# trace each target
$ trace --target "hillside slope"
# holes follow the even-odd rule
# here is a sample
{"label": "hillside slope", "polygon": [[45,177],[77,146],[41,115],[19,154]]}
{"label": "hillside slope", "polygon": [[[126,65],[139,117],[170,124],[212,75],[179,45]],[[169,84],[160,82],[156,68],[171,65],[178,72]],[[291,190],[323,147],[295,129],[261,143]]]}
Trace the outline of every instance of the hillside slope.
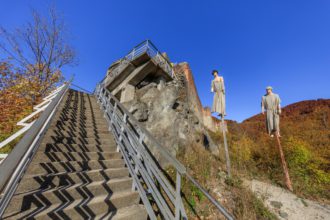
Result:
{"label": "hillside slope", "polygon": [[[282,138],[281,140],[290,171],[291,178],[293,182],[295,193],[303,197],[319,200],[329,203],[330,195],[330,176],[329,172],[330,168],[330,99],[313,100],[303,101],[289,105],[283,108],[280,125]],[[261,113],[239,123],[228,121],[230,147],[234,165],[240,173],[270,181],[280,185],[284,184],[278,152],[275,141],[266,134],[264,117]]]}

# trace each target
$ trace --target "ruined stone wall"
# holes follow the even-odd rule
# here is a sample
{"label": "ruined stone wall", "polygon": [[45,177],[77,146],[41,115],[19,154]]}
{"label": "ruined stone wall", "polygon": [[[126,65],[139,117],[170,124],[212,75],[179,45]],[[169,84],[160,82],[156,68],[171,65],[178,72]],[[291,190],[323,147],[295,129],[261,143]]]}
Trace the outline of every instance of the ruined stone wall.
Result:
{"label": "ruined stone wall", "polygon": [[188,98],[187,98],[190,109],[194,111],[195,115],[199,118],[200,121],[203,121],[203,107],[200,100],[195,84],[193,75],[188,63],[184,62],[175,66],[175,72],[179,73],[180,74],[184,74],[187,82],[187,94]]}
{"label": "ruined stone wall", "polygon": [[175,69],[174,69],[177,74],[184,74],[185,77],[187,82],[187,93],[188,97],[187,100],[189,104],[190,109],[194,110],[194,113],[204,125],[206,127],[210,130],[213,131],[217,131],[218,128],[219,130],[220,124],[220,120],[212,116],[211,113],[210,108],[208,107],[203,108],[196,87],[192,71],[191,70],[188,63],[184,62],[175,66]]}
{"label": "ruined stone wall", "polygon": [[221,122],[220,120],[216,118],[211,115],[211,111],[209,107],[204,107],[203,110],[203,120],[204,126],[208,128],[210,130],[214,132],[218,130],[220,127]]}

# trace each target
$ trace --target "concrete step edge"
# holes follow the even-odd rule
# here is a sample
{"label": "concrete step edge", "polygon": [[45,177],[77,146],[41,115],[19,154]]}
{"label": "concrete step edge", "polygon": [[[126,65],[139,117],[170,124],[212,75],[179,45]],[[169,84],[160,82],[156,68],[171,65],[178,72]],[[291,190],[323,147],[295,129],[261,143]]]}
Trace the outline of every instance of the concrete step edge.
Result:
{"label": "concrete step edge", "polygon": [[87,175],[94,172],[103,172],[101,171],[108,172],[112,171],[114,172],[119,171],[123,171],[123,172],[128,170],[128,168],[126,167],[122,167],[118,168],[114,168],[100,169],[88,170],[84,171],[70,172],[63,172],[55,173],[44,175],[39,175],[29,174],[24,176],[24,178],[29,179],[27,178],[42,177],[46,177],[44,178],[50,177],[54,177],[54,178],[58,176],[65,175],[74,175],[82,173]]}
{"label": "concrete step edge", "polygon": [[[131,181],[134,180],[130,177],[119,177],[121,178],[116,178],[108,180],[102,181],[95,181],[88,183],[77,183],[64,188],[63,186],[57,187],[49,188],[41,190],[36,190],[24,192],[22,193],[14,194],[13,197],[22,197],[27,196],[31,194],[39,194],[52,193],[58,190],[64,190],[69,192],[70,190],[74,190],[80,187],[89,187],[102,186],[102,184],[106,184],[109,185],[118,183],[122,183],[127,181]],[[118,193],[122,191],[117,191],[119,192],[115,192],[113,193]]]}

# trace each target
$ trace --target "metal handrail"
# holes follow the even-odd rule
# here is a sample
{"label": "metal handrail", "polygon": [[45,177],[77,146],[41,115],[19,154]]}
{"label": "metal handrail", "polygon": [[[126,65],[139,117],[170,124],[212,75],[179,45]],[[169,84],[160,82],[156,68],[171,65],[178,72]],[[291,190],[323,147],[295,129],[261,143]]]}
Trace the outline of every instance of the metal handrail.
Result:
{"label": "metal handrail", "polygon": [[170,61],[165,57],[162,54],[157,48],[151,41],[147,39],[136,46],[125,56],[125,58],[131,61],[140,55],[146,52],[152,58],[156,58],[155,60],[158,65],[159,63],[161,67],[164,68],[165,71],[171,75],[171,77],[174,77],[174,72]]}
{"label": "metal handrail", "polygon": [[[181,163],[171,156],[169,152],[164,148],[159,148],[160,144],[151,136],[149,132],[142,128],[134,118],[109,91],[98,85],[95,93],[101,106],[102,110],[116,141],[118,150],[122,152],[125,161],[133,180],[133,189],[137,189],[145,206],[149,216],[152,219],[157,219],[151,202],[150,197],[158,207],[163,218],[167,220],[187,218],[181,197],[181,175],[185,173],[186,169]],[[175,189],[161,170],[146,144],[148,142],[154,143],[161,153],[177,171],[177,180]],[[174,211],[172,207],[175,207]]]}
{"label": "metal handrail", "polygon": [[145,40],[136,46],[123,58],[119,60],[119,62],[116,67],[115,67],[111,70],[109,74],[106,75],[102,81],[109,83],[114,80],[115,77],[121,73],[123,69],[125,69],[128,65],[130,61],[132,61],[144,53],[147,53],[150,57],[152,59],[168,74],[173,78],[175,77],[174,71],[172,67],[171,62],[165,57],[163,55],[157,48],[150,40]]}
{"label": "metal handrail", "polygon": [[1,194],[0,203],[0,220],[12,197],[13,196],[21,178],[22,178],[29,164],[32,160],[39,146],[42,139],[50,124],[50,122],[54,115],[60,103],[69,87],[72,80],[69,82],[64,84],[64,85],[48,105],[44,112],[41,115],[33,124],[20,141],[6,158],[0,165],[0,190]]}
{"label": "metal handrail", "polygon": [[[148,196],[151,196],[153,201],[156,203],[163,218],[168,219],[188,219],[183,205],[181,191],[181,180],[182,176],[186,176],[209,200],[228,220],[234,220],[233,216],[203,188],[200,185],[195,179],[188,174],[186,168],[161,145],[134,117],[102,84],[98,84],[95,90],[95,95],[104,113],[104,115],[109,124],[109,128],[114,135],[117,145],[117,150],[122,152],[125,161],[128,167],[133,180],[133,188],[138,190],[142,200],[151,219],[156,219],[155,213]],[[151,152],[151,147],[155,147],[176,171],[176,176],[175,189],[169,181]],[[166,200],[163,193],[166,193]],[[170,202],[172,206],[168,204]]]}
{"label": "metal handrail", "polygon": [[149,45],[150,48],[156,53],[158,52],[163,57],[164,61],[165,59],[169,64],[170,62],[167,58],[162,55],[160,51],[155,45],[156,44],[153,44],[151,40],[147,39],[143,41],[134,47],[133,48],[128,54],[132,53],[132,52],[138,48],[143,47],[143,45]]}
{"label": "metal handrail", "polygon": [[113,80],[116,76],[120,74],[122,70],[128,66],[129,62],[129,60],[128,60],[124,58],[120,60],[118,65],[112,70],[110,70],[112,71],[103,78],[105,79],[109,77],[111,81],[112,80]]}

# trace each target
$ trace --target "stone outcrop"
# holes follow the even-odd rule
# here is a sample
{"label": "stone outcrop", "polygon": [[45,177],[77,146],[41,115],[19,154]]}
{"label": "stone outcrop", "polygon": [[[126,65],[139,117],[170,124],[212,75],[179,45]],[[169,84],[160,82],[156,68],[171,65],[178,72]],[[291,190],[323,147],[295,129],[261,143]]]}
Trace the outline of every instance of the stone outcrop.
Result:
{"label": "stone outcrop", "polygon": [[[176,155],[178,151],[189,151],[192,145],[200,145],[211,151],[214,154],[218,155],[218,147],[212,141],[204,124],[204,119],[208,117],[212,120],[211,115],[205,116],[201,103],[198,96],[191,72],[187,63],[183,63],[175,67],[176,78],[172,81],[166,82],[156,79],[152,80],[148,79],[148,82],[141,82],[139,87],[135,88],[135,96],[134,100],[123,103],[127,108],[156,138],[164,146],[170,151],[172,155]],[[153,153],[157,156],[156,148]]]}

